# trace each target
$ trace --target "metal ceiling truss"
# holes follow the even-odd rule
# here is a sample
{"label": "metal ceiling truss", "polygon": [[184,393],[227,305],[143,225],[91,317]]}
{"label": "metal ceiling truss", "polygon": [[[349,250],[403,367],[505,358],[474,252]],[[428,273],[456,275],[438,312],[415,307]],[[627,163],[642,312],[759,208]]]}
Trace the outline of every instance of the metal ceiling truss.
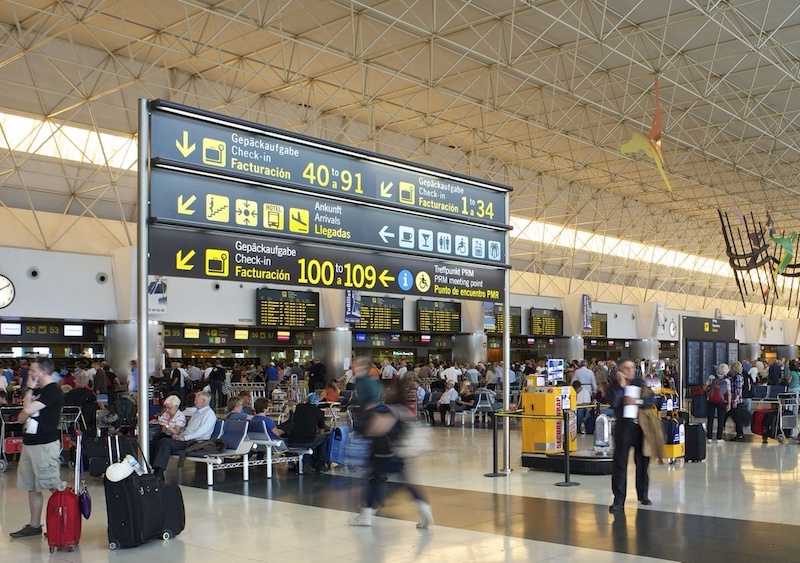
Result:
{"label": "metal ceiling truss", "polygon": [[[386,1],[242,0],[154,2],[150,0],[10,0],[0,7],[0,75],[7,91],[0,93],[0,108],[8,112],[124,135],[135,135],[138,97],[163,98],[509,184],[513,216],[574,229],[726,261],[715,211],[733,208],[762,215],[768,210],[779,224],[790,224],[800,211],[797,189],[799,148],[800,8],[793,0],[763,2],[678,0],[472,0]],[[672,305],[736,301],[734,278],[600,253],[579,242],[572,248],[514,238],[510,246],[518,282],[535,293],[593,289],[614,300],[659,295]],[[136,215],[135,173],[99,164],[63,160],[42,176],[42,158],[13,150],[0,152],[0,206],[63,214],[63,227],[55,233],[31,227],[43,249],[60,245],[78,220],[117,220],[125,227],[107,230],[112,244],[133,245],[131,222]],[[618,147],[634,133],[648,130],[654,109],[653,82],[658,74],[664,123],[663,147],[673,192],[667,194],[655,166],[644,157],[620,155]]]}

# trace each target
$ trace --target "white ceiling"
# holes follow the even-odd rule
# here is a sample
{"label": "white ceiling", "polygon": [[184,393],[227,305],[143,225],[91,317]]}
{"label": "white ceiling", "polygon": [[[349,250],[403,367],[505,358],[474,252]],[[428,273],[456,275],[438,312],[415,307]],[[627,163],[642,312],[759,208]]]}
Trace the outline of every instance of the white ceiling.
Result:
{"label": "white ceiling", "polygon": [[[180,1],[176,0],[7,0],[0,5],[0,111],[129,136],[136,135],[138,98],[162,98],[511,185],[511,215],[727,261],[716,210],[738,210],[761,218],[770,212],[779,229],[794,230],[800,208],[797,195],[800,94],[800,4],[795,0],[527,0],[418,1],[274,0]],[[136,218],[136,173],[100,165],[62,161],[13,150],[0,150],[0,207],[27,210],[130,222]],[[512,240],[511,257],[516,271],[690,294],[709,299],[739,299],[733,278],[552,245]],[[621,155],[618,148],[636,132],[648,132],[653,117],[655,76],[659,80],[666,168],[673,190],[668,193],[654,164],[641,155]],[[50,249],[49,235],[38,233],[40,247]]]}

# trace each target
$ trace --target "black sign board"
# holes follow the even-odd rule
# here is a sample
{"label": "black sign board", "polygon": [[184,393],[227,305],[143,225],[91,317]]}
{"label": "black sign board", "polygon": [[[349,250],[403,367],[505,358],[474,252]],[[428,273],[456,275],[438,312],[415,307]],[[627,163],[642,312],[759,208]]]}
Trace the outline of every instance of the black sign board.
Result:
{"label": "black sign board", "polygon": [[711,341],[735,341],[735,321],[712,318],[688,317],[682,317],[684,338]]}
{"label": "black sign board", "polygon": [[313,331],[279,330],[262,328],[223,326],[206,327],[194,325],[165,325],[164,332],[165,346],[189,346],[238,347],[263,345],[280,346],[284,345],[310,347],[313,340]]}
{"label": "black sign board", "polygon": [[373,201],[403,209],[420,211],[433,216],[465,219],[473,223],[505,227],[508,220],[505,207],[506,195],[510,188],[311,138],[163,101],[151,102],[151,158],[172,161],[181,166],[190,165],[228,176],[235,175],[263,182],[277,183],[321,194],[340,194],[352,200]]}
{"label": "black sign board", "polygon": [[502,299],[504,290],[504,270],[450,262],[444,264],[420,258],[394,256],[388,253],[377,254],[290,241],[171,228],[154,225],[150,227],[150,251],[149,272],[154,275],[241,281],[312,287],[326,287],[429,296],[444,296],[460,299],[485,301]]}
{"label": "black sign board", "polygon": [[450,335],[434,334],[426,333],[402,332],[392,333],[394,332],[354,331],[353,348],[364,348],[375,347],[401,349],[405,348],[452,349],[452,341]]}
{"label": "black sign board", "polygon": [[505,230],[478,227],[441,218],[432,218],[403,211],[378,207],[289,190],[196,173],[191,173],[156,167],[151,170],[151,184],[157,187],[151,199],[151,214],[155,221],[225,231],[236,231],[249,235],[260,235],[317,241],[371,249],[384,250],[501,266],[505,261]]}
{"label": "black sign board", "polygon": [[563,311],[546,309],[530,308],[530,329],[529,333],[534,336],[563,336]]}
{"label": "black sign board", "polygon": [[354,324],[354,330],[396,330],[398,331],[403,329],[403,299],[378,296],[367,296],[361,295],[361,314],[360,321]]}
{"label": "black sign board", "polygon": [[445,301],[430,301],[421,299],[417,301],[418,325],[418,329],[423,332],[430,332],[457,333],[461,331],[461,303]]}
{"label": "black sign board", "polygon": [[304,292],[261,288],[256,291],[257,303],[257,322],[258,326],[305,328],[315,328],[319,326],[319,294],[314,292]]}
{"label": "black sign board", "polygon": [[529,349],[542,350],[554,348],[554,338],[538,338],[523,336],[512,336],[510,340],[511,348],[518,350],[523,349]]}
{"label": "black sign board", "polygon": [[0,343],[15,343],[26,344],[45,343],[49,344],[72,343],[105,343],[105,325],[101,323],[61,322],[47,321],[27,321],[0,321]]}

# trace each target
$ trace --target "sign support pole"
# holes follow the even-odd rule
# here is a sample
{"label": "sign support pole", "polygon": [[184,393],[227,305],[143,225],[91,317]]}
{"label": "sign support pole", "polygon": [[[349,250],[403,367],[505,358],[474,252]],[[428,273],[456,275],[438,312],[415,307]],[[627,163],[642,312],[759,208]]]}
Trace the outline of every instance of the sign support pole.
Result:
{"label": "sign support pole", "polygon": [[136,279],[138,344],[137,348],[138,386],[138,429],[140,450],[145,459],[150,460],[148,432],[149,416],[149,381],[150,369],[148,349],[148,252],[149,246],[148,227],[149,203],[149,159],[150,135],[148,101],[140,98],[138,116],[138,172],[137,176],[138,198],[137,239],[137,272]]}
{"label": "sign support pole", "polygon": [[[511,367],[510,344],[510,271],[507,267],[504,271],[504,287],[503,310],[504,323],[503,334],[504,379],[503,383],[503,408],[506,412],[510,410],[510,373]],[[502,472],[507,473],[511,473],[510,462],[510,419],[503,420],[503,463]],[[504,239],[505,249],[505,256],[509,258],[509,242],[510,234],[506,232]],[[504,201],[505,205],[505,216],[510,218],[509,211],[509,199],[507,194]]]}

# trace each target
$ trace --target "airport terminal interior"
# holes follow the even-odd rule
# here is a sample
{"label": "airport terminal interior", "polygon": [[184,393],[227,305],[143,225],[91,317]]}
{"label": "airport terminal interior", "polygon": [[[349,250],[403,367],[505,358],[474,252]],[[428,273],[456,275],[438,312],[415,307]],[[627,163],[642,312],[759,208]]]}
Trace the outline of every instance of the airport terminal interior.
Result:
{"label": "airport terminal interior", "polygon": [[[434,428],[436,451],[411,462],[410,480],[423,486],[433,509],[435,524],[425,531],[417,529],[418,512],[408,492],[392,484],[387,502],[370,528],[348,526],[348,522],[357,512],[364,483],[359,474],[340,466],[322,474],[297,476],[279,467],[268,481],[263,467],[253,469],[249,483],[243,483],[240,470],[219,472],[213,488],[206,488],[204,468],[187,465],[181,474],[172,465],[166,481],[181,483],[187,511],[187,529],[173,541],[155,540],[130,550],[108,551],[102,480],[89,478],[94,514],[85,522],[80,547],[73,553],[62,551],[50,556],[45,539],[9,539],[7,533],[18,529],[27,516],[25,493],[15,489],[14,470],[0,475],[3,501],[0,507],[0,557],[7,563],[125,561],[172,562],[203,558],[225,561],[271,560],[309,562],[332,557],[342,561],[386,562],[425,561],[466,562],[491,561],[616,561],[795,561],[797,557],[798,443],[762,443],[760,437],[749,437],[747,442],[709,443],[706,461],[650,465],[650,507],[637,504],[631,481],[624,513],[610,514],[607,509],[611,499],[609,475],[570,475],[576,487],[555,486],[566,479],[562,473],[527,470],[519,465],[518,428],[512,428],[511,472],[505,477],[484,477],[492,471],[492,430],[486,426]],[[579,447],[591,447],[591,436],[582,435]]]}
{"label": "airport terminal interior", "polygon": [[[0,5],[0,362],[49,355],[61,366],[98,359],[108,360],[124,381],[146,340],[140,364],[155,374],[171,359],[185,361],[304,362],[320,355],[331,373],[343,374],[353,354],[383,360],[484,362],[633,357],[675,374],[682,409],[690,410],[690,392],[722,362],[800,357],[800,231],[799,6],[790,0],[9,0]],[[749,432],[738,442],[729,423],[724,442],[708,443],[704,461],[650,464],[650,507],[636,503],[631,462],[625,511],[610,513],[610,476],[572,474],[579,486],[557,487],[564,474],[525,467],[523,422],[511,420],[508,467],[492,478],[493,430],[479,423],[433,428],[435,450],[412,462],[408,478],[422,487],[432,506],[435,525],[418,530],[412,497],[395,482],[372,527],[349,527],[364,485],[363,474],[341,467],[299,476],[278,465],[271,479],[257,466],[245,482],[240,468],[216,472],[214,486],[206,486],[205,466],[168,467],[166,481],[181,485],[187,509],[187,529],[175,539],[109,552],[102,480],[87,480],[95,504],[78,549],[50,554],[45,540],[8,538],[27,518],[26,494],[16,488],[16,461],[0,474],[0,561],[12,563],[41,561],[183,561],[202,556],[217,560],[346,561],[795,561],[799,525],[797,438],[766,442]],[[578,450],[593,450],[592,435],[578,434]]]}

